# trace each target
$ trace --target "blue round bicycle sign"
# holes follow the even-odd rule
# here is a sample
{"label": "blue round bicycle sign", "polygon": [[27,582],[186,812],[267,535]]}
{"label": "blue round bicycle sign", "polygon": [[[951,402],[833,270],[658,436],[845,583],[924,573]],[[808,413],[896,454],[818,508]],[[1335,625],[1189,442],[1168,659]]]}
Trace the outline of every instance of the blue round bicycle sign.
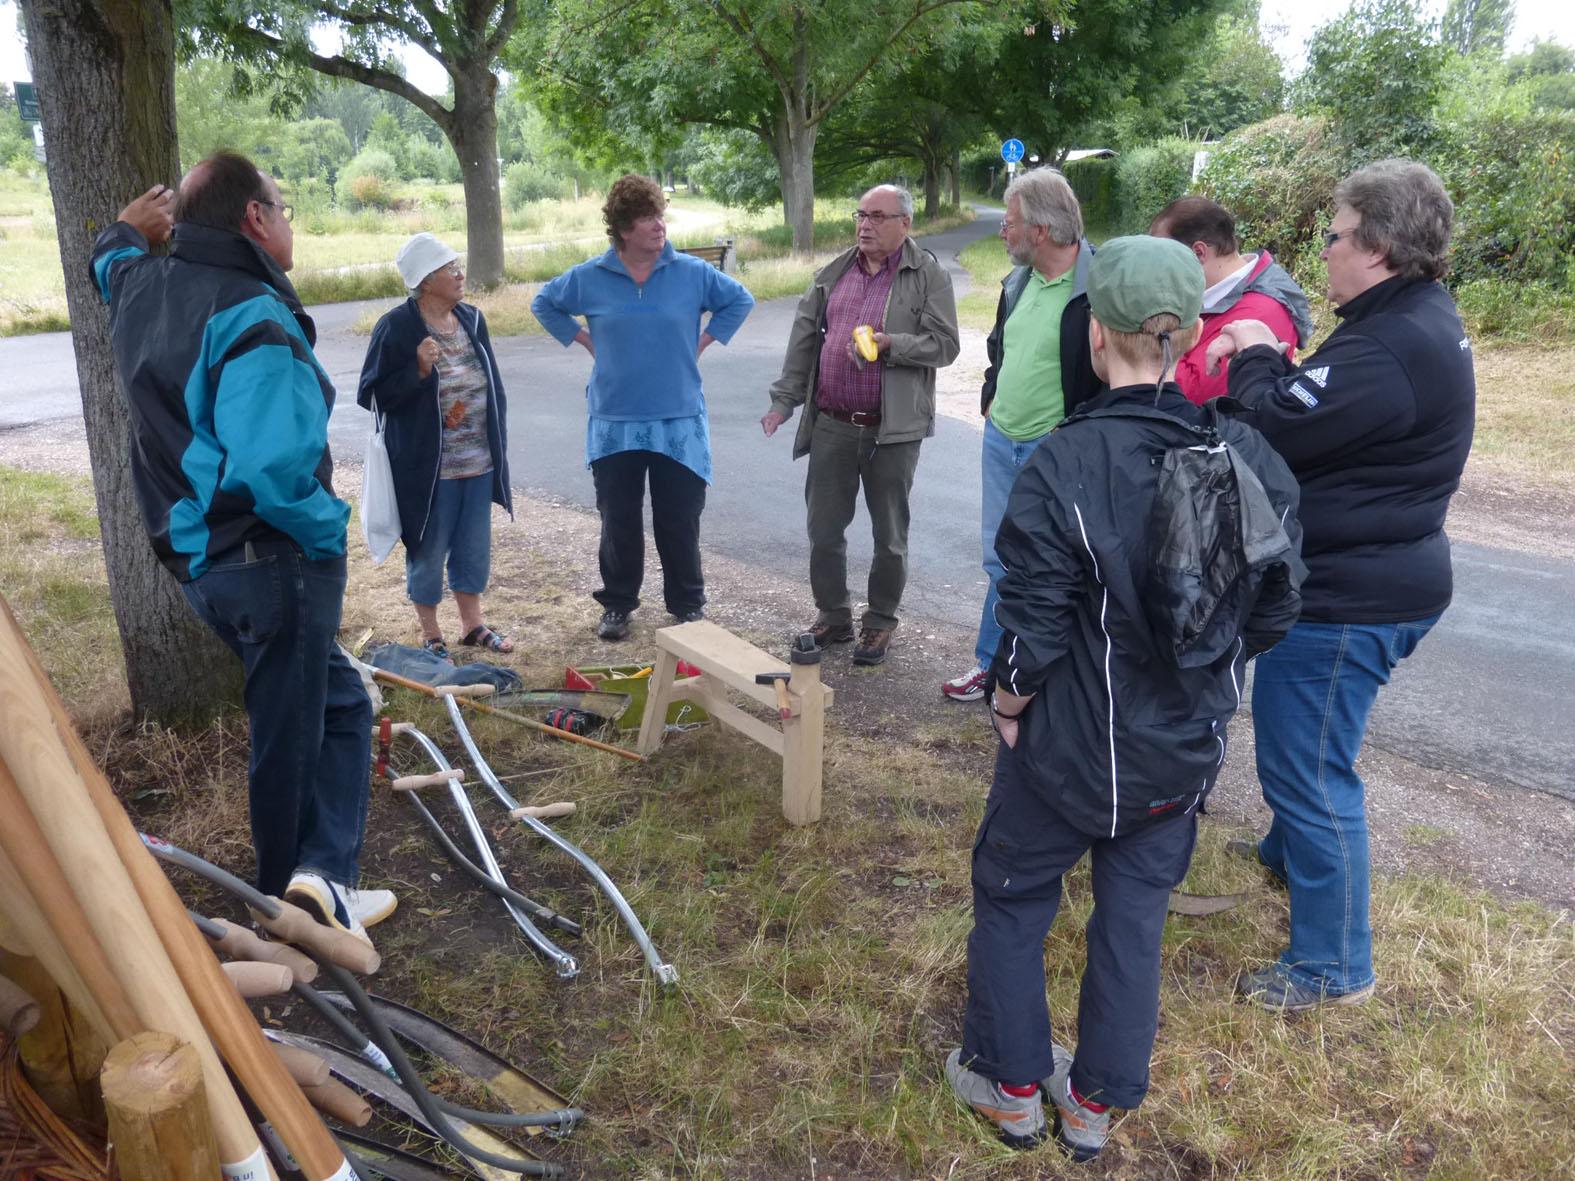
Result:
{"label": "blue round bicycle sign", "polygon": [[1020,140],[1013,138],[1004,142],[1001,148],[1001,156],[1006,163],[1014,163],[1023,159],[1025,150],[1023,144]]}

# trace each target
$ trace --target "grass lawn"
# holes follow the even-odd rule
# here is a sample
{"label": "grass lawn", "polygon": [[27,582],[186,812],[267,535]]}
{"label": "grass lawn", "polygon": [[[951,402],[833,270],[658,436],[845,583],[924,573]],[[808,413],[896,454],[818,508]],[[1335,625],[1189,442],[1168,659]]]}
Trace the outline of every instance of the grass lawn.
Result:
{"label": "grass lawn", "polygon": [[[399,209],[386,212],[297,209],[295,265],[290,277],[305,304],[404,296],[405,290],[392,262],[397,249],[413,232],[433,231],[463,253],[465,242],[463,208],[456,185],[402,191]],[[816,268],[853,241],[850,198],[817,201],[815,229],[816,251],[810,256],[793,254],[790,236],[776,207],[755,213],[729,209],[698,195],[680,193],[670,196],[669,233],[676,246],[710,245],[717,237],[734,237],[738,247],[738,277],[759,300],[802,292]],[[0,170],[0,336],[69,329],[63,274],[48,195],[41,180],[30,181]],[[534,286],[606,248],[598,194],[575,200],[533,203],[505,214],[505,283],[494,294],[477,297],[494,335],[541,331],[527,310]],[[968,213],[915,223],[915,233],[936,232],[972,217]],[[509,291],[510,285],[528,285],[528,291]]]}
{"label": "grass lawn", "polygon": [[[1233,831],[1206,822],[1187,890],[1250,893],[1246,906],[1208,919],[1172,918],[1165,933],[1162,1018],[1148,1103],[1120,1118],[1111,1149],[1097,1165],[1071,1166],[1053,1150],[1013,1154],[949,1097],[939,1065],[959,1036],[969,918],[969,857],[994,740],[981,717],[971,714],[943,730],[890,717],[874,728],[828,725],[825,818],[811,829],[788,829],[779,815],[779,764],[758,746],[715,726],[672,738],[648,765],[625,762],[484,718],[472,726],[489,762],[523,800],[576,799],[580,813],[560,828],[609,870],[682,978],[676,994],[660,994],[609,907],[556,855],[474,794],[504,867],[537,898],[585,920],[587,936],[567,944],[586,969],[571,985],[531,957],[499,912],[444,862],[417,821],[387,792],[374,793],[366,859],[374,885],[398,889],[402,912],[376,933],[385,960],[375,991],[427,1009],[552,1082],[592,1114],[570,1143],[545,1150],[583,1178],[918,1181],[1241,1177],[1261,1181],[1349,1178],[1552,1179],[1575,1169],[1575,1073],[1568,1068],[1575,1037],[1575,928],[1563,917],[1422,874],[1374,881],[1374,921],[1382,987],[1369,1005],[1286,1020],[1230,1000],[1233,972],[1274,955],[1284,938],[1285,904],[1251,866],[1222,852]],[[142,826],[247,873],[244,720],[234,713],[189,735],[116,724],[113,705],[125,700],[89,490],[82,481],[0,470],[0,584],[113,781]],[[584,600],[564,591],[565,559],[530,539],[576,525],[547,511],[495,552],[489,618],[531,621],[518,666],[529,684],[549,684],[583,650]],[[1082,869],[1068,877],[1064,914],[1045,947],[1049,1002],[1058,1030],[1074,1021],[1090,882]],[[399,561],[372,566],[354,524],[345,636],[408,620]],[[458,751],[439,709],[402,698],[390,710]],[[269,1003],[272,1018],[295,1021],[287,1003]]]}

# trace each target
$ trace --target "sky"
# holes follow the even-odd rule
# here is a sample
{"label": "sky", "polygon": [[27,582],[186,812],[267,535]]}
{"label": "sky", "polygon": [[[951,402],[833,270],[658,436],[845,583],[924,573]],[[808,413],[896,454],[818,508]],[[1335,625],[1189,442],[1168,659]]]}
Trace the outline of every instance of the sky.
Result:
{"label": "sky", "polygon": [[[1266,30],[1273,30],[1272,39],[1278,54],[1294,74],[1305,66],[1305,43],[1315,29],[1349,8],[1350,0],[1261,0],[1262,22]],[[1537,37],[1554,39],[1575,48],[1575,4],[1570,0],[1516,0],[1516,22],[1508,45],[1511,51],[1523,50]],[[29,78],[16,27],[16,5],[10,0],[0,0],[0,82],[8,83]],[[447,74],[421,51],[408,51],[405,56],[408,78],[427,91],[440,94],[447,90]],[[1446,0],[1418,0],[1417,7],[1435,16],[1443,11]]]}

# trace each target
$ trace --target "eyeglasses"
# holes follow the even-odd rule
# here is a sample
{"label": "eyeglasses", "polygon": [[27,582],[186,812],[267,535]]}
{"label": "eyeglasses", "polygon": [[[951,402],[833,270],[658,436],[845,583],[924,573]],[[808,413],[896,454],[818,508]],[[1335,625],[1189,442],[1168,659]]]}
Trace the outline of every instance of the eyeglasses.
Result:
{"label": "eyeglasses", "polygon": [[455,278],[462,278],[464,274],[463,268],[456,262],[440,268],[440,272]]}
{"label": "eyeglasses", "polygon": [[900,218],[906,215],[899,213],[871,212],[857,209],[852,215],[856,223],[871,222],[878,226],[889,220]]}
{"label": "eyeglasses", "polygon": [[1325,248],[1332,247],[1338,240],[1350,238],[1359,227],[1351,227],[1341,231],[1327,231],[1322,234],[1322,238]]}
{"label": "eyeglasses", "polygon": [[287,203],[267,201],[259,199],[258,203],[262,205],[276,208],[281,211],[281,215],[286,222],[293,222],[293,206]]}

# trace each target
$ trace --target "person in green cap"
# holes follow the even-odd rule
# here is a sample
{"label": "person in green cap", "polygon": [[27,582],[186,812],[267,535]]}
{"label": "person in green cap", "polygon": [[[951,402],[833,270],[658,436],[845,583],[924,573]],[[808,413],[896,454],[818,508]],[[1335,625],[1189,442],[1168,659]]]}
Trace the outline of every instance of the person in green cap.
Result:
{"label": "person in green cap", "polygon": [[[1088,272],[1093,367],[1108,388],[1069,415],[1034,451],[1015,483],[995,544],[1004,565],[997,616],[1004,630],[990,670],[989,705],[1001,742],[973,858],[974,924],[968,943],[968,994],[961,1045],[944,1063],[949,1087],[1015,1147],[1031,1147],[1050,1136],[1045,1099],[1053,1104],[1056,1137],[1075,1159],[1088,1160],[1105,1146],[1112,1108],[1135,1109],[1145,1097],[1158,1016],[1162,933],[1170,892],[1185,877],[1194,847],[1197,815],[1224,759],[1226,725],[1238,708],[1246,661],[1276,643],[1298,618],[1300,575],[1297,482],[1257,431],[1189,402],[1173,379],[1175,363],[1196,339],[1205,278],[1195,256],[1177,241],[1147,237],[1117,238],[1098,250]],[[1073,1051],[1052,1040],[1042,946],[1060,903],[1063,874],[1090,852],[1094,895]]]}

